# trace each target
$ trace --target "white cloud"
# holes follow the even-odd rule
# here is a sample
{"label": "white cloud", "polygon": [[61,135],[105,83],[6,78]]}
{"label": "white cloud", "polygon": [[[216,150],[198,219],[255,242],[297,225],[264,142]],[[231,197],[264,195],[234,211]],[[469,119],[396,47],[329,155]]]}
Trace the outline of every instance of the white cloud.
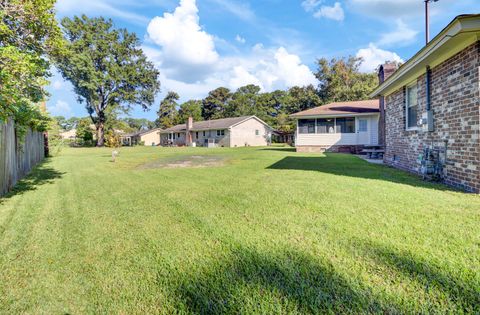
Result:
{"label": "white cloud", "polygon": [[322,3],[322,0],[306,0],[301,3],[303,4],[301,4],[305,11],[308,12],[312,11]]}
{"label": "white cloud", "polygon": [[236,41],[242,44],[245,44],[246,43],[246,39],[237,34],[235,38]]}
{"label": "white cloud", "polygon": [[[260,44],[255,45],[250,51],[241,55],[220,56],[217,52],[215,46],[215,38],[200,27],[198,13],[198,9],[194,0],[182,0],[173,13],[166,13],[161,17],[154,18],[148,27],[148,35],[152,42],[158,45],[158,48],[150,46],[143,47],[144,51],[150,60],[154,61],[161,72],[162,91],[174,90],[179,93],[183,100],[194,98],[202,98],[211,90],[220,86],[224,86],[233,90],[248,84],[255,84],[261,87],[263,91],[271,91],[277,89],[284,89],[296,85],[300,86],[318,83],[308,67],[302,63],[298,55],[290,52],[281,46],[276,48],[271,47],[267,48]],[[236,40],[241,43],[246,41],[238,34]]]}
{"label": "white cloud", "polygon": [[396,44],[407,45],[413,42],[418,33],[419,32],[410,28],[399,18],[396,22],[396,29],[390,32],[383,33],[379,39],[376,44],[379,46],[390,46]]}
{"label": "white cloud", "polygon": [[300,59],[296,54],[291,54],[283,47],[276,49],[266,49],[261,45],[257,45],[253,47],[251,55],[243,58],[234,58],[227,61],[227,65],[231,68],[228,72],[228,87],[235,89],[241,86],[249,84],[255,84],[261,87],[262,91],[270,91],[278,89],[285,89],[294,86],[303,86],[311,84],[317,85],[316,78],[307,66],[302,64]]}
{"label": "white cloud", "polygon": [[360,57],[364,60],[360,67],[360,72],[372,72],[380,65],[388,61],[403,62],[400,56],[393,52],[381,49],[375,46],[376,45],[371,42],[367,48],[359,49],[355,57]]}
{"label": "white cloud", "polygon": [[47,105],[47,109],[50,114],[54,116],[61,116],[68,117],[72,116],[72,109],[70,105],[66,102],[61,100],[59,100],[53,105]]}
{"label": "white cloud", "polygon": [[231,72],[231,76],[229,81],[228,83],[229,87],[234,89],[243,86],[250,84],[254,84],[261,87],[263,89],[264,89],[264,85],[263,84],[256,76],[252,74],[246,69],[242,66],[235,66]]}
{"label": "white cloud", "polygon": [[319,10],[314,13],[314,17],[317,18],[326,18],[338,21],[343,21],[344,19],[344,12],[342,7],[340,3],[336,2],[333,6],[321,6]]}
{"label": "white cloud", "polygon": [[203,79],[218,60],[219,56],[215,48],[214,37],[203,30],[199,23],[198,9],[195,0],[181,0],[179,6],[175,9],[174,13],[166,13],[161,17],[156,17],[152,19],[148,26],[147,30],[148,36],[153,42],[161,47],[161,62],[162,68],[171,77],[176,79],[181,78],[187,81],[193,82]]}

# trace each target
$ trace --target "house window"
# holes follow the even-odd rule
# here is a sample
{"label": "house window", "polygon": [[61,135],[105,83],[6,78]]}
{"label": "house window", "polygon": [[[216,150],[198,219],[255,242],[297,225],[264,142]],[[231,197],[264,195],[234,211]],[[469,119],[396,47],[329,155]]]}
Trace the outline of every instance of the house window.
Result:
{"label": "house window", "polygon": [[331,118],[326,118],[328,119],[321,118],[323,119],[317,119],[317,133],[325,134],[328,133],[335,133],[335,119]]}
{"label": "house window", "polygon": [[362,132],[367,132],[368,126],[368,121],[365,119],[359,119],[359,130],[357,131]]}
{"label": "house window", "polygon": [[217,136],[224,136],[225,134],[225,130],[217,130]]}
{"label": "house window", "polygon": [[255,130],[255,135],[258,136],[260,135],[260,131],[259,130]]}
{"label": "house window", "polygon": [[300,119],[298,122],[298,130],[300,134],[311,134],[315,133],[315,119]]}
{"label": "house window", "polygon": [[346,118],[336,118],[336,132],[339,133],[355,133],[355,118],[353,117],[348,117]]}
{"label": "house window", "polygon": [[206,135],[206,131],[203,131],[203,137],[207,136]]}
{"label": "house window", "polygon": [[417,96],[417,92],[418,94],[416,82],[415,84],[410,86],[406,88],[406,125],[407,129],[409,129],[417,127],[418,115],[418,100]]}
{"label": "house window", "polygon": [[195,135],[196,135],[196,139],[200,138],[199,137],[199,132],[196,132]]}

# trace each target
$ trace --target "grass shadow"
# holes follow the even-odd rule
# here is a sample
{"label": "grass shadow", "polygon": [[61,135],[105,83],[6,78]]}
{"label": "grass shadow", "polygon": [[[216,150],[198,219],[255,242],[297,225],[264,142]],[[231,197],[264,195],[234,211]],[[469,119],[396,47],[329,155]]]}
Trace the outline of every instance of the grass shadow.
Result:
{"label": "grass shadow", "polygon": [[290,152],[296,152],[296,148],[292,147],[269,147],[260,149],[262,151],[273,151]]}
{"label": "grass shadow", "polygon": [[267,167],[267,169],[278,170],[290,170],[313,171],[343,176],[387,181],[395,183],[444,191],[448,191],[461,192],[458,190],[442,184],[423,181],[417,176],[404,171],[383,165],[379,165],[371,164],[355,156],[349,154],[325,153],[324,155],[314,156],[288,156],[277,162]]}
{"label": "grass shadow", "polygon": [[435,264],[413,254],[407,251],[401,251],[375,242],[356,240],[353,245],[358,249],[361,249],[362,253],[372,258],[379,263],[394,269],[421,284],[426,292],[436,289],[449,298],[453,305],[447,306],[448,309],[437,309],[447,305],[431,303],[432,309],[427,311],[433,313],[442,313],[447,312],[469,314],[480,314],[480,280],[473,270],[464,270],[464,280],[450,274]]}
{"label": "grass shadow", "polygon": [[49,184],[53,183],[56,179],[61,178],[65,173],[57,170],[48,165],[49,157],[42,162],[37,165],[27,176],[17,182],[17,184],[13,187],[11,191],[6,194],[2,197],[0,197],[0,203],[3,199],[7,199],[17,195],[20,195],[26,192],[30,191],[35,190],[40,186],[45,184]]}
{"label": "grass shadow", "polygon": [[338,273],[330,262],[323,262],[295,250],[288,250],[272,254],[260,253],[255,250],[240,248],[235,248],[224,259],[218,260],[175,278],[179,285],[175,291],[176,299],[179,303],[178,309],[185,309],[188,313],[199,314],[279,313],[400,313],[404,311],[397,306],[383,300],[375,298],[370,289],[357,283],[353,283],[344,276]]}

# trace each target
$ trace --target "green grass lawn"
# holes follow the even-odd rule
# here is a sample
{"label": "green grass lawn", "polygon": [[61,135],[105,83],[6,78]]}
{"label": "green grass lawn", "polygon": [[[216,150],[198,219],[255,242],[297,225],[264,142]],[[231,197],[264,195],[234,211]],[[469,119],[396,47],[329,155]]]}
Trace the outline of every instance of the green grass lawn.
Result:
{"label": "green grass lawn", "polygon": [[291,149],[273,148],[206,149],[202,148],[146,148],[122,148],[116,163],[110,162],[110,149],[66,149],[41,165],[8,196],[0,200],[0,313],[56,314],[239,313],[480,313],[480,197],[452,190],[440,185],[422,182],[413,176],[387,167],[369,164],[353,156],[336,154],[316,155],[295,153]]}

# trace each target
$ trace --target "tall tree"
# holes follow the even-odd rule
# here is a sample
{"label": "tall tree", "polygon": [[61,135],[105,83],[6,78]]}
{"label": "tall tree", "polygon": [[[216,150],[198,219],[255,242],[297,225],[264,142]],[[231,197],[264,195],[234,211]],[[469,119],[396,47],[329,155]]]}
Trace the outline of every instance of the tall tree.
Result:
{"label": "tall tree", "polygon": [[80,102],[84,103],[91,118],[96,127],[97,137],[97,146],[104,146],[104,140],[105,124],[107,120],[108,109],[117,109],[127,113],[135,104],[146,110],[153,104],[155,95],[160,90],[159,73],[151,62],[147,60],[140,46],[140,41],[134,33],[130,33],[125,29],[114,29],[111,19],[97,18],[89,18],[84,15],[73,19],[65,18],[61,22],[67,42],[67,54],[56,59],[57,66],[65,79],[71,82]]}
{"label": "tall tree", "polygon": [[346,101],[364,100],[369,98],[369,94],[378,84],[378,80],[375,73],[360,73],[359,68],[364,59],[350,56],[349,58],[331,59],[330,61],[324,58],[317,60],[318,69],[315,75],[320,82],[318,89],[318,93],[323,103]]}
{"label": "tall tree", "polygon": [[199,121],[203,120],[202,113],[202,101],[196,100],[190,100],[180,105],[177,121],[179,124],[184,123],[189,119],[187,118],[192,117],[194,121]]}
{"label": "tall tree", "polygon": [[44,88],[47,83],[49,64],[47,56],[61,51],[62,41],[60,30],[55,19],[54,0],[0,0],[0,120],[4,120],[8,117],[12,117],[16,123],[18,132],[21,125],[45,130],[48,126],[48,120],[35,103],[43,101],[47,94]]}
{"label": "tall tree", "polygon": [[228,106],[232,96],[232,94],[228,88],[222,87],[221,87],[209,92],[208,96],[202,101],[202,115],[205,120],[223,118],[227,116],[227,112]]}
{"label": "tall tree", "polygon": [[232,96],[232,98],[229,102],[228,110],[228,115],[231,116],[262,115],[257,107],[257,102],[259,97],[260,87],[255,85],[251,84],[239,88]]}
{"label": "tall tree", "polygon": [[178,105],[179,95],[175,92],[169,91],[163,100],[161,101],[160,106],[158,113],[157,126],[161,128],[169,128],[176,124],[178,113],[177,107]]}
{"label": "tall tree", "polygon": [[289,114],[295,113],[301,111],[322,105],[322,102],[320,98],[317,94],[316,88],[312,85],[308,85],[310,86],[300,87],[296,86],[289,89],[288,92],[288,96],[285,102],[285,112]]}

